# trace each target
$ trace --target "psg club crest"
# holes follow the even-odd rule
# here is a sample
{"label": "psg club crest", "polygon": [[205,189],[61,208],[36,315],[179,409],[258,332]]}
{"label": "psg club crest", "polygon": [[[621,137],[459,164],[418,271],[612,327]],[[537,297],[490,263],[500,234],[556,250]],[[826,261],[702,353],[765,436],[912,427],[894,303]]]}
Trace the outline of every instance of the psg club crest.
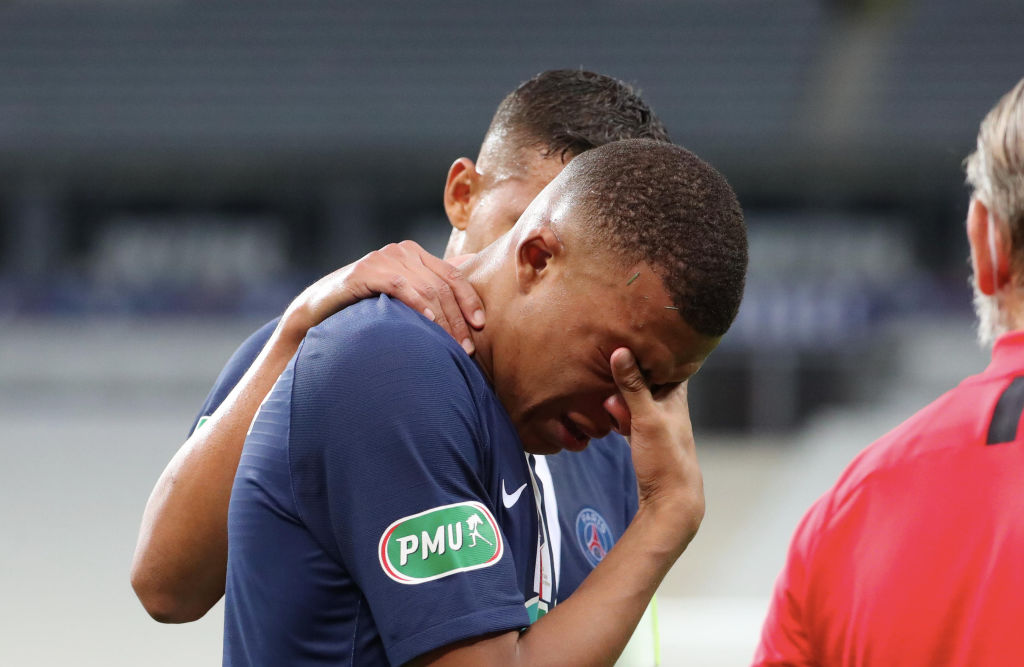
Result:
{"label": "psg club crest", "polygon": [[576,519],[576,535],[578,544],[590,564],[595,567],[604,557],[612,547],[614,542],[610,528],[604,518],[595,510],[589,507],[583,507]]}

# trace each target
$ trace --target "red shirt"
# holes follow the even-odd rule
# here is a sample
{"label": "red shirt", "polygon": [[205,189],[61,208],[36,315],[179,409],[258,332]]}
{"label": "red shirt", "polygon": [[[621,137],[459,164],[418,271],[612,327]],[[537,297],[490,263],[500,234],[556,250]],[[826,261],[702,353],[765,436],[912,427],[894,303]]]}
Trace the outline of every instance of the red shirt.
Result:
{"label": "red shirt", "polygon": [[859,454],[832,487],[811,507],[795,531],[785,567],[777,580],[754,665],[972,665],[1024,665],[1024,430],[1020,426],[1024,403],[1024,331],[1001,336],[994,348],[992,362],[982,374],[970,377]]}

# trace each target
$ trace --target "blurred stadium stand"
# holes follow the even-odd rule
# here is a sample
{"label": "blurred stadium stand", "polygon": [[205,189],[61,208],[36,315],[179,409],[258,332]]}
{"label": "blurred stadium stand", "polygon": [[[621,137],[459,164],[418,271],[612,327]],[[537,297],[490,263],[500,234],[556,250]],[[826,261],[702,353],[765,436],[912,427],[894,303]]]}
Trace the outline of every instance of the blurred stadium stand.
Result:
{"label": "blurred stadium stand", "polygon": [[372,5],[330,2],[10,2],[0,5],[0,319],[74,315],[272,316],[305,282],[386,242],[412,236],[439,252],[447,231],[439,196],[445,170],[459,154],[473,156],[496,104],[515,84],[546,68],[586,67],[638,84],[677,140],[711,161],[733,181],[748,213],[753,243],[749,292],[735,330],[695,383],[694,410],[701,423],[720,428],[789,428],[825,402],[857,399],[865,380],[886,362],[885,323],[909,313],[967,313],[961,160],[971,148],[978,121],[999,95],[1024,74],[1024,4],[991,0],[876,2],[730,0],[558,3],[405,2]]}
{"label": "blurred stadium stand", "polygon": [[9,0],[0,3],[0,482],[2,665],[210,665],[219,655],[224,619],[219,606],[197,623],[162,627],[146,617],[128,586],[127,573],[143,502],[231,350],[311,279],[389,241],[412,237],[440,253],[448,228],[439,201],[444,174],[456,156],[474,156],[497,102],[515,85],[543,69],[584,66],[638,84],[677,140],[718,166],[738,190],[750,226],[751,264],[747,295],[734,328],[697,377],[689,394],[709,507],[703,527],[661,590],[663,664],[748,665],[791,531],[805,510],[861,448],[984,363],[986,353],[973,347],[963,223],[967,205],[961,165],[985,111],[1024,74],[1024,2],[1017,0],[624,0],[486,2],[409,0],[381,3],[159,0]]}

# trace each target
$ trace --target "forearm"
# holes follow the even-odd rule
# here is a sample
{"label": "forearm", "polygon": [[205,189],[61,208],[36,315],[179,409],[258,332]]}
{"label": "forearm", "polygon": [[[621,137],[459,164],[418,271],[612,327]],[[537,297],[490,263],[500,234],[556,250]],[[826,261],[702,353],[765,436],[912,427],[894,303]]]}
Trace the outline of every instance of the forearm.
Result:
{"label": "forearm", "polygon": [[484,325],[483,304],[471,286],[454,267],[429,255],[413,242],[390,245],[328,275],[308,287],[289,306],[271,338],[245,374],[210,419],[187,440],[163,472],[147,504],[132,567],[132,583],[141,601],[153,617],[166,622],[184,622],[201,617],[223,594],[227,559],[227,515],[232,485],[247,431],[258,409],[309,329],[355,301],[381,293],[390,294],[431,318],[460,341],[469,353],[474,347],[463,311],[476,328]]}
{"label": "forearm", "polygon": [[449,667],[455,665],[609,665],[614,663],[624,649],[663,578],[682,552],[690,536],[687,519],[680,516],[686,509],[680,504],[678,513],[667,507],[641,509],[621,538],[575,592],[523,632],[512,632],[464,644],[454,650],[450,647],[423,657],[422,663]]}
{"label": "forearm", "polygon": [[156,619],[165,622],[187,622],[201,617],[223,595],[227,558],[227,514],[233,480],[248,428],[257,410],[297,348],[305,328],[291,326],[287,314],[256,360],[206,423],[185,442],[162,473],[146,505],[132,567],[132,585],[147,611]]}
{"label": "forearm", "polygon": [[424,657],[424,662],[443,667],[480,665],[539,665],[548,664],[597,665],[614,663],[626,645],[662,579],[696,533],[705,513],[703,488],[686,400],[685,382],[651,394],[630,350],[618,347],[610,358],[612,374],[628,411],[606,403],[606,409],[616,412],[619,428],[630,437],[631,453],[638,486],[638,512],[621,538],[572,595],[522,633],[510,632],[446,647]]}
{"label": "forearm", "polygon": [[628,642],[663,578],[685,548],[674,529],[666,531],[666,526],[676,518],[669,512],[647,509],[640,512],[614,547],[569,598],[559,604],[519,638],[519,651],[523,656],[522,664],[562,664],[595,665],[614,663]]}

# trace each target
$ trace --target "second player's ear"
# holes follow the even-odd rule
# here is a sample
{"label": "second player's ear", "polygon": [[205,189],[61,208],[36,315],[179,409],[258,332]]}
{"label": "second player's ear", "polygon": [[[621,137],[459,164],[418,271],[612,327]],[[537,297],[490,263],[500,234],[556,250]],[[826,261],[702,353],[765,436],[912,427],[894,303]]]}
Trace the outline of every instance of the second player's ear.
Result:
{"label": "second player's ear", "polygon": [[479,191],[480,181],[480,175],[477,171],[474,162],[466,157],[460,157],[450,167],[446,181],[443,199],[445,210],[450,222],[454,228],[461,230],[465,229]]}
{"label": "second player's ear", "polygon": [[516,277],[521,291],[527,292],[548,274],[552,261],[562,257],[564,250],[563,244],[550,226],[546,224],[529,231],[516,245]]}

